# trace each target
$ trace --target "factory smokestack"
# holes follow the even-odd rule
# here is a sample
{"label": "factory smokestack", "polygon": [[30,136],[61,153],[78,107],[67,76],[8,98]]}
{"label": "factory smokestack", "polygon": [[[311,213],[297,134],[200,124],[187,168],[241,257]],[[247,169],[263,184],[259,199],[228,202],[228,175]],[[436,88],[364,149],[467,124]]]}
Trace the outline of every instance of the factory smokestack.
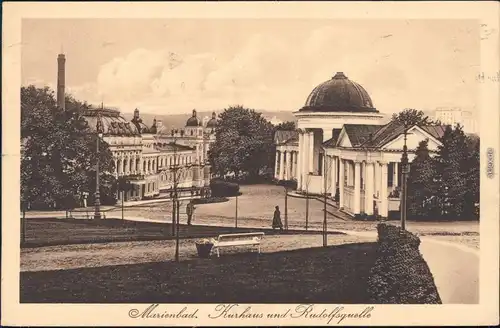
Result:
{"label": "factory smokestack", "polygon": [[59,108],[65,109],[65,59],[65,55],[63,54],[59,54],[57,59],[58,63],[57,89],[57,104]]}

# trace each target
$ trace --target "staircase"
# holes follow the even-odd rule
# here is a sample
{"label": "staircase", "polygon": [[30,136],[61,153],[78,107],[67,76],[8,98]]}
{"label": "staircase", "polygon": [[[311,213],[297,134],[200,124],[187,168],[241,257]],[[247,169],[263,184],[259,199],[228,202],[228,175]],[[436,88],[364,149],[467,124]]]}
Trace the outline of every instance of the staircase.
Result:
{"label": "staircase", "polygon": [[[347,221],[353,219],[347,215],[339,210],[337,205],[331,198],[327,197],[326,200],[326,206],[327,204],[326,212],[330,215],[335,217],[339,219]],[[316,200],[322,203],[324,205],[325,201],[324,197],[318,196],[312,196],[311,198]]]}

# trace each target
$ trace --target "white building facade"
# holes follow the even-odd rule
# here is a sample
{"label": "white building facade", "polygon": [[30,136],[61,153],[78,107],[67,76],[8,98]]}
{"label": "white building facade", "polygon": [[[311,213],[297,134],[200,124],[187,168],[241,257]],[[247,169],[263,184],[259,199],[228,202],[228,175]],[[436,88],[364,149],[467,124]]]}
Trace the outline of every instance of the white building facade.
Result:
{"label": "white building facade", "polygon": [[[401,180],[401,169],[400,164],[403,148],[403,127],[394,122],[384,123],[384,116],[374,108],[371,98],[362,86],[348,79],[343,73],[339,72],[331,79],[315,87],[308,98],[304,107],[294,113],[297,119],[297,131],[278,131],[275,136],[276,152],[275,180],[297,180],[297,192],[311,194],[326,194],[338,201],[339,208],[348,214],[354,216],[362,214],[388,217],[390,211],[399,211],[399,188]],[[427,139],[429,150],[434,154],[437,150],[445,127],[439,126],[413,126],[407,132],[407,143],[410,163],[414,157],[414,152],[420,141]]]}
{"label": "white building facade", "polygon": [[463,128],[464,132],[473,134],[477,133],[477,121],[474,116],[472,111],[460,108],[454,107],[442,107],[434,110],[434,119],[443,123],[441,124],[454,126],[459,123]]}
{"label": "white building facade", "polygon": [[[208,152],[211,143],[215,141],[215,135],[216,117],[214,113],[211,119],[204,125],[197,120],[196,111],[192,111],[194,115],[187,120],[185,128],[167,133],[160,122],[154,121],[151,127],[146,126],[141,119],[137,108],[134,113],[134,117],[131,122],[126,121],[116,109],[95,108],[84,111],[84,117],[93,131],[97,125],[98,116],[100,117],[103,131],[103,141],[107,143],[112,154],[115,165],[115,174],[117,178],[124,177],[134,185],[133,190],[127,192],[124,196],[124,200],[128,201],[156,197],[162,193],[169,196],[174,187],[174,181],[182,195],[194,195],[202,197],[209,196],[210,170],[208,159]],[[122,194],[118,193],[119,200]]]}
{"label": "white building facade", "polygon": [[[124,177],[134,185],[134,189],[124,194],[124,200],[139,200],[159,196],[162,192],[167,195],[171,194],[174,185],[174,181],[182,194],[197,194],[202,197],[209,195],[210,169],[208,158],[208,152],[211,143],[215,142],[215,129],[217,122],[215,112],[212,117],[204,122],[197,117],[196,109],[192,112],[183,129],[168,132],[163,126],[161,121],[154,121],[151,127],[146,126],[140,117],[139,109],[135,109],[133,118],[129,123],[120,113],[118,109],[105,108],[102,104],[100,108],[85,109],[82,114],[92,132],[96,133],[98,120],[102,129],[103,141],[108,144],[114,161],[115,170],[114,174],[116,178]],[[60,108],[65,109],[65,70],[66,58],[64,54],[59,54],[57,58],[57,104]],[[118,198],[122,197],[119,192]]]}

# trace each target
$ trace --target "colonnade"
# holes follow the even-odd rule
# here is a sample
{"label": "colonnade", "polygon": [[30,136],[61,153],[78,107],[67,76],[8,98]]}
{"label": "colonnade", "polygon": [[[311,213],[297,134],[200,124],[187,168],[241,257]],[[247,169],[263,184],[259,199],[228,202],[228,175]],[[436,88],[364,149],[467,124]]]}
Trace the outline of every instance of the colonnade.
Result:
{"label": "colonnade", "polygon": [[192,164],[192,157],[187,155],[176,155],[177,159],[177,163],[174,163],[174,155],[164,156],[142,156],[133,154],[131,155],[117,154],[114,159],[115,165],[115,175],[120,176],[125,175],[146,174],[144,175],[156,174],[160,168],[167,168],[175,164],[180,165],[185,165]]}
{"label": "colonnade", "polygon": [[282,151],[278,150],[277,149],[275,159],[276,159],[275,168],[275,178],[279,180],[289,180],[297,178],[298,170],[297,164],[299,152],[291,150],[286,150]]}
{"label": "colonnade", "polygon": [[[387,218],[389,209],[389,189],[397,187],[399,183],[398,163],[376,160],[358,160],[346,159],[335,156],[327,156],[324,163],[329,166],[326,178],[331,180],[326,184],[332,187],[329,189],[332,197],[336,195],[338,185],[338,193],[339,207],[354,215],[362,213],[369,215],[377,214]],[[392,167],[392,186],[390,186],[389,174],[389,167]]]}

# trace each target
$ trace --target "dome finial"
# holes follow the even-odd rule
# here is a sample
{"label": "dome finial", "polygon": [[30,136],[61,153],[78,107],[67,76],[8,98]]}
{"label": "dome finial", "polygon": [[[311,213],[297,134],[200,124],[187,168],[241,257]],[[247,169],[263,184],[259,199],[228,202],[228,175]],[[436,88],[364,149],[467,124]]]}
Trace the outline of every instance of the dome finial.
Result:
{"label": "dome finial", "polygon": [[342,72],[337,72],[333,78],[334,79],[347,79],[347,76]]}
{"label": "dome finial", "polygon": [[193,109],[192,114],[193,117],[196,117],[197,115],[196,109]]}
{"label": "dome finial", "polygon": [[215,110],[212,114],[212,119],[216,119],[216,115]]}

